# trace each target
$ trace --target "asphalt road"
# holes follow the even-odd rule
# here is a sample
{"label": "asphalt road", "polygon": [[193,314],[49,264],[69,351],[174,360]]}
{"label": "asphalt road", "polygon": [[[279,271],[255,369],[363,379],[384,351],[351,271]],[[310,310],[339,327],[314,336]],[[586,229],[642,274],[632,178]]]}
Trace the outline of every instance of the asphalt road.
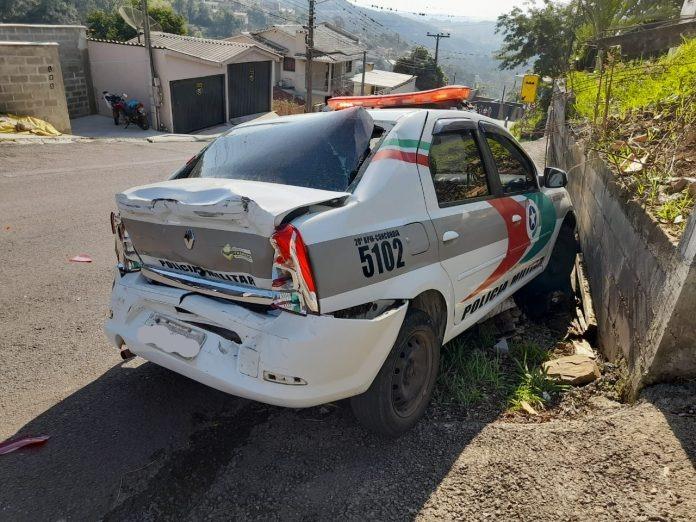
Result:
{"label": "asphalt road", "polygon": [[[653,516],[686,521],[696,510],[694,419],[687,408],[694,391],[667,390],[666,397],[682,397],[681,402],[652,400],[585,419],[534,425],[436,418],[425,422],[397,441],[384,441],[363,432],[344,403],[301,411],[274,408],[228,396],[138,359],[124,363],[100,331],[107,309],[114,255],[108,218],[116,191],[161,179],[202,146],[195,143],[84,143],[56,145],[0,145],[0,438],[44,434],[52,437],[45,446],[0,456],[0,520],[287,519],[291,520],[452,518],[563,519],[638,519]],[[84,253],[94,258],[91,264],[68,263],[69,257]]]}

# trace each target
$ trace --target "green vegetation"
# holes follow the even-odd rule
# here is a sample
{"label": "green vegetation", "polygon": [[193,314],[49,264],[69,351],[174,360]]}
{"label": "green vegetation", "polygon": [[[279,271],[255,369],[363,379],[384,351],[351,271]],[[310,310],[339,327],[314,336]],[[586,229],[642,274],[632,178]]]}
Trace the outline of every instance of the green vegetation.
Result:
{"label": "green vegetation", "polygon": [[690,180],[696,176],[694,152],[696,146],[696,38],[682,44],[672,53],[651,61],[621,61],[619,57],[611,56],[601,72],[573,72],[568,75],[567,85],[575,95],[572,116],[575,127],[587,135],[588,145],[602,154],[608,164],[614,168],[618,180],[653,216],[674,239],[678,239],[694,206],[694,187]]}
{"label": "green vegetation", "polygon": [[410,53],[399,58],[396,63],[393,69],[394,72],[413,75],[417,75],[416,86],[419,90],[424,90],[436,88],[446,84],[447,80],[441,67],[435,64],[434,58],[425,47],[418,47],[414,48]]}
{"label": "green vegetation", "polygon": [[[610,108],[613,115],[625,116],[629,111],[648,107],[668,104],[681,98],[685,99],[696,94],[696,38],[676,48],[674,53],[664,56],[653,62],[647,61],[632,61],[615,63],[613,73],[608,65],[603,76],[611,76]],[[580,117],[593,118],[595,105],[598,99],[599,74],[595,72],[571,72],[568,78],[568,85],[575,94],[575,110]],[[599,94],[599,101],[602,106],[606,100],[607,91],[605,86]]]}
{"label": "green vegetation", "polygon": [[440,403],[454,403],[469,407],[486,402],[502,410],[506,408],[513,411],[520,409],[523,401],[539,409],[567,388],[548,377],[541,367],[542,363],[550,358],[550,352],[534,342],[526,341],[511,344],[509,354],[499,355],[493,352],[492,347],[495,342],[493,331],[485,323],[459,336],[442,348],[440,374],[436,390],[436,397]]}
{"label": "green vegetation", "polygon": [[496,30],[504,35],[504,42],[497,54],[501,69],[514,69],[522,65],[530,64],[534,72],[543,76],[558,77],[566,71],[572,55],[586,62],[594,56],[594,46],[587,44],[618,29],[672,18],[679,15],[682,0],[573,0],[566,2],[543,0],[543,4],[528,3],[525,8],[515,7],[510,12],[499,17]]}
{"label": "green vegetation", "polygon": [[[126,23],[115,8],[113,11],[93,10],[87,16],[87,25],[91,36],[98,38],[126,41],[137,36],[136,31]],[[150,0],[148,4],[148,13],[162,28],[164,32],[183,35],[187,34],[186,22],[183,16],[176,13],[170,5],[162,0],[156,1]],[[141,5],[140,0],[131,0],[125,4],[129,4],[138,10]]]}

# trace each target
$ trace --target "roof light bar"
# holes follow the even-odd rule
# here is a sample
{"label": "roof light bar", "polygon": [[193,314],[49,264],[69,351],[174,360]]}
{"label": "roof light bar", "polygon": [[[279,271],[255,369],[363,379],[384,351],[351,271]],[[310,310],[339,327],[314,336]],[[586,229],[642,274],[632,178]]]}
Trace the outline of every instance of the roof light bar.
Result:
{"label": "roof light bar", "polygon": [[334,110],[339,110],[356,106],[375,108],[404,107],[425,105],[437,103],[443,103],[448,101],[459,102],[467,99],[471,93],[471,88],[464,86],[448,86],[424,91],[382,95],[333,97],[327,101],[328,106]]}

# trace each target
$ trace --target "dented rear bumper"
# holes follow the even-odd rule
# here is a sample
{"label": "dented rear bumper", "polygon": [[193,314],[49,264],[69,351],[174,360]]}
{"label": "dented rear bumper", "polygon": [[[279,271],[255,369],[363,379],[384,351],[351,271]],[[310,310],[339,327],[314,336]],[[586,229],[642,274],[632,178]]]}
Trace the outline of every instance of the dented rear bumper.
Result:
{"label": "dented rear bumper", "polygon": [[[129,273],[122,276],[117,273],[111,300],[112,315],[105,325],[105,331],[112,343],[118,347],[125,343],[132,352],[150,361],[224,392],[270,404],[293,407],[307,407],[360,394],[369,387],[392,347],[405,316],[407,304],[388,311],[374,319],[339,319],[332,316],[312,315],[302,316],[285,312],[257,313],[235,303],[222,301],[169,286],[152,284],[139,273]],[[152,324],[153,316],[187,326],[196,340],[204,337],[198,353],[191,358],[171,351],[169,346],[159,346],[141,333],[144,326]]]}

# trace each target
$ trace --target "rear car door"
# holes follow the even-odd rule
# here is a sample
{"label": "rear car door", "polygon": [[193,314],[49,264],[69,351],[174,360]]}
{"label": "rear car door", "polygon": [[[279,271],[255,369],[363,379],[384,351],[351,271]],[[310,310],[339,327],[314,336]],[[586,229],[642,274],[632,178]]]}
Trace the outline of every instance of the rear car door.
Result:
{"label": "rear car door", "polygon": [[488,282],[489,286],[495,284],[495,278],[500,279],[511,275],[510,287],[520,286],[525,277],[514,278],[515,274],[522,272],[533,264],[538,265],[536,270],[541,269],[541,264],[537,261],[547,254],[549,244],[556,225],[556,214],[552,201],[539,188],[536,167],[530,158],[506,131],[490,123],[481,122],[480,127],[484,152],[488,157],[494,174],[492,182],[498,186],[499,197],[489,202],[502,217],[507,229],[508,245],[505,257]]}
{"label": "rear car door", "polygon": [[472,305],[467,310],[467,305],[504,258],[507,250],[507,229],[496,208],[490,203],[497,198],[498,189],[488,174],[488,162],[475,121],[463,118],[441,118],[434,121],[424,134],[424,141],[429,129],[432,134],[432,140],[429,146],[428,166],[418,165],[429,213],[437,235],[440,262],[450,278],[453,286],[455,301],[454,306],[455,324],[472,317]]}

